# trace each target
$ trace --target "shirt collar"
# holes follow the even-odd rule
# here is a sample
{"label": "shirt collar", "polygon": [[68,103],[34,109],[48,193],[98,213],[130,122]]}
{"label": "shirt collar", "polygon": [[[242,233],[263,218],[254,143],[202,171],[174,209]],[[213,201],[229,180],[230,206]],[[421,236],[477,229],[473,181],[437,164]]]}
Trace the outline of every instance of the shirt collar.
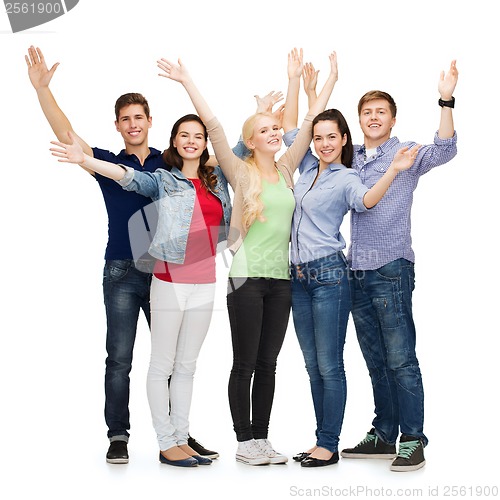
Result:
{"label": "shirt collar", "polygon": [[[377,156],[380,156],[386,153],[391,150],[399,143],[399,139],[396,137],[390,137],[389,139],[379,146],[377,148]],[[365,144],[361,145],[357,151],[358,156],[359,155],[365,155],[366,153],[366,149]]]}
{"label": "shirt collar", "polygon": [[[128,154],[125,149],[122,149],[118,155],[116,156],[121,159],[127,159],[134,158],[138,160],[137,156],[134,154]],[[159,156],[162,154],[159,150],[149,147],[150,152],[148,156],[147,156],[145,161]]]}

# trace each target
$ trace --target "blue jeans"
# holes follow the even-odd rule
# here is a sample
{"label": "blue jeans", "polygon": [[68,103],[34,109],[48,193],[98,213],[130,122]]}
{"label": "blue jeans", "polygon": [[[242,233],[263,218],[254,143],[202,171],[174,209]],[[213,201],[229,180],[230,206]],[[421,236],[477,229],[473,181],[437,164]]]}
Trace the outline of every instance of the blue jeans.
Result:
{"label": "blue jeans", "polygon": [[333,453],[338,451],[338,444],[343,420],[346,401],[346,381],[343,358],[343,352],[350,309],[350,301],[347,263],[342,251],[310,262],[291,266],[292,284],[292,312],[296,334],[303,354],[309,378],[316,419],[316,430],[317,446],[325,448]]}
{"label": "blue jeans", "polygon": [[107,321],[105,389],[105,418],[108,429],[108,438],[119,436],[128,438],[130,426],[129,402],[130,374],[138,319],[141,308],[150,324],[150,307],[149,298],[150,294],[151,274],[142,272],[135,268],[134,260],[106,260],[103,275],[103,290]]}
{"label": "blue jeans", "polygon": [[424,397],[421,373],[415,351],[416,341],[416,333],[412,313],[412,293],[414,289],[414,264],[404,259],[398,259],[376,270],[364,271],[352,271],[351,289],[352,303],[352,312],[359,344],[368,368],[372,383],[376,415],[372,423],[376,433],[386,443],[395,443],[399,433],[421,438],[426,445],[427,439],[423,432],[424,410]]}

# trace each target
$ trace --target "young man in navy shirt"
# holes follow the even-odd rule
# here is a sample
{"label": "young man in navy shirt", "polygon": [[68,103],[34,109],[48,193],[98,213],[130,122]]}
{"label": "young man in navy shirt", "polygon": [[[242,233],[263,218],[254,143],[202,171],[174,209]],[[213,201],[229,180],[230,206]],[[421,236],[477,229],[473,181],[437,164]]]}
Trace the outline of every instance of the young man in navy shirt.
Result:
{"label": "young man in navy shirt", "polygon": [[[146,268],[141,266],[140,256],[133,255],[129,235],[129,220],[134,214],[142,212],[147,231],[147,220],[143,210],[152,200],[133,192],[125,191],[114,181],[90,171],[98,183],[103,195],[108,216],[108,241],[105,254],[105,265],[103,275],[103,290],[107,321],[105,389],[105,416],[110,444],[106,457],[108,463],[128,463],[128,444],[130,424],[129,405],[130,373],[138,319],[141,309],[150,324],[149,294],[151,275]],[[48,86],[59,63],[48,69],[41,50],[32,46],[25,57],[30,80],[37,93],[42,110],[59,141],[68,142],[68,132],[72,132],[82,147],[85,153],[96,158],[129,166],[137,170],[154,171],[158,168],[166,168],[161,151],[148,147],[148,134],[152,121],[147,100],[139,92],[121,95],[115,103],[116,127],[123,139],[126,148],[116,155],[106,150],[91,147],[75,133],[68,119],[59,107]],[[189,445],[201,455],[217,458],[217,453],[206,449],[190,436]]]}

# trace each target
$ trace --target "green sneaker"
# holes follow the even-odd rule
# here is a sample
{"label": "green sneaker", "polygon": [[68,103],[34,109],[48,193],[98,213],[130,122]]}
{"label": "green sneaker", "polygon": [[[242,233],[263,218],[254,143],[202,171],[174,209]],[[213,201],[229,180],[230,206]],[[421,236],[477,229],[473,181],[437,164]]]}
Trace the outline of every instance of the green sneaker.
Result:
{"label": "green sneaker", "polygon": [[362,458],[385,459],[394,459],[396,456],[396,445],[386,443],[379,438],[375,433],[375,429],[373,427],[366,435],[364,439],[353,448],[348,448],[341,451],[341,456],[344,458]]}
{"label": "green sneaker", "polygon": [[424,451],[424,446],[422,440],[412,436],[402,435],[400,439],[399,446],[398,456],[392,463],[390,469],[392,471],[402,472],[418,470],[425,465]]}

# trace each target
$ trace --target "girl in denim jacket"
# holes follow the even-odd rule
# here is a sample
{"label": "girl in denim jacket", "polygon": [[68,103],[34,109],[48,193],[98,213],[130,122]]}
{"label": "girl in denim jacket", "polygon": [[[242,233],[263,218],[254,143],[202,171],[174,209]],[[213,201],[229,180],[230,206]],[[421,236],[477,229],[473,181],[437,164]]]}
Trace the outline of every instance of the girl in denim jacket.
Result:
{"label": "girl in denim jacket", "polygon": [[[281,122],[269,113],[258,113],[248,118],[243,127],[242,136],[246,146],[252,152],[245,162],[235,156],[228,145],[223,128],[196,87],[185,67],[180,61],[176,64],[165,59],[158,60],[158,66],[164,73],[159,75],[181,83],[187,92],[197,112],[207,127],[217,160],[234,191],[233,208],[228,243],[233,255],[229,278],[227,300],[233,347],[233,363],[229,383],[229,403],[238,445],[235,458],[239,462],[251,465],[287,463],[288,458],[275,450],[268,439],[268,430],[274,394],[277,359],[284,339],[288,323],[291,301],[289,263],[288,257],[291,221],[295,204],[293,196],[293,175],[310,144],[312,118],[324,109],[337,79],[336,53],[329,55],[330,72],[320,94],[307,115],[293,145],[282,155],[275,157],[282,147]],[[289,54],[288,72],[300,77],[302,70],[302,54],[295,49]],[[289,84],[298,84],[295,77]]]}
{"label": "girl in denim jacket", "polygon": [[151,286],[151,357],[147,380],[147,393],[160,451],[159,459],[163,463],[187,467],[210,464],[210,458],[200,456],[188,446],[189,414],[196,361],[210,324],[213,308],[215,285],[215,257],[219,234],[226,240],[231,216],[231,204],[226,180],[220,168],[208,166],[207,129],[197,115],[186,115],[175,123],[172,130],[169,147],[164,153],[164,162],[172,167],[170,171],[159,169],[153,173],[138,171],[128,167],[101,161],[84,154],[78,142],[70,135],[73,145],[53,141],[58,148],[51,149],[53,155],[59,157],[59,161],[75,163],[115,180],[124,188],[152,198],[158,208],[158,226],[149,251],[156,259]]}

